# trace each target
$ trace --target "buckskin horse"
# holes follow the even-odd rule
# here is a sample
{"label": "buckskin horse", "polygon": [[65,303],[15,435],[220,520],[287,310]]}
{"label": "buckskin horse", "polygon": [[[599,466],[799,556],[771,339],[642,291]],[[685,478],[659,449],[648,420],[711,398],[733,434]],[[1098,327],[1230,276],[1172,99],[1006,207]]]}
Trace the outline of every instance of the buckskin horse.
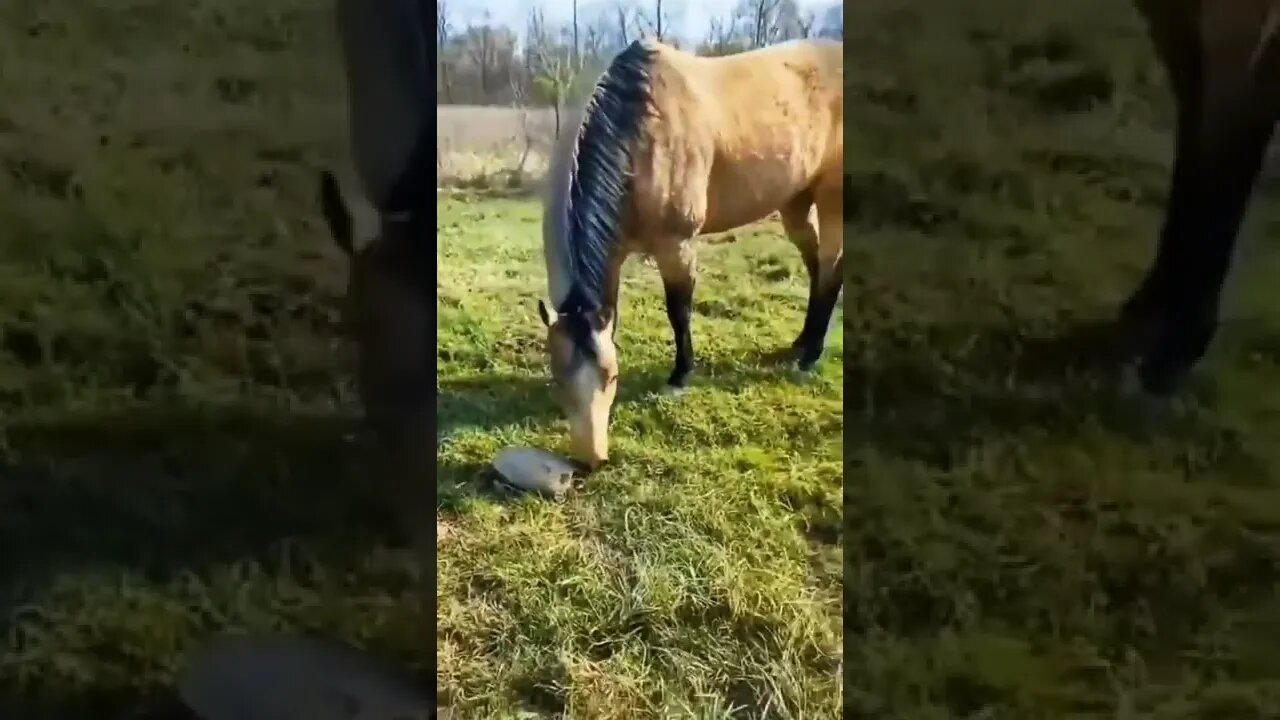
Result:
{"label": "buckskin horse", "polygon": [[674,335],[675,357],[668,388],[683,389],[695,364],[689,323],[696,280],[695,237],[747,225],[778,211],[788,238],[800,250],[811,284],[803,326],[792,346],[800,369],[809,370],[820,359],[833,310],[843,284],[843,43],[825,40],[794,41],[722,57],[699,57],[652,40],[638,40],[618,54],[597,81],[575,130],[564,134],[553,158],[543,221],[544,250],[551,307],[539,301],[555,394],[569,421],[571,455],[591,469],[607,460],[609,419],[618,381],[618,355],[614,340],[618,319],[618,290],[622,263],[632,254],[644,254],[655,260],[664,286],[667,315]]}
{"label": "buckskin horse", "polygon": [[1176,389],[1189,371],[1204,356],[1218,326],[1220,297],[1240,227],[1280,112],[1280,0],[1135,0],[1170,82],[1176,105],[1175,157],[1164,220],[1154,261],[1142,282],[1120,310],[1121,325],[1130,331],[1138,357],[1139,377],[1146,391],[1161,396]]}

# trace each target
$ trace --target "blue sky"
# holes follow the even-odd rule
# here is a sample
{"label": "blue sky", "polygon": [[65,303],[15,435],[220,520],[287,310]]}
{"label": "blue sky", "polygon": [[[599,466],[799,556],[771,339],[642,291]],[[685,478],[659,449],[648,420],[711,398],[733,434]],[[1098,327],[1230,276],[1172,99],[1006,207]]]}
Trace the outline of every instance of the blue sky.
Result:
{"label": "blue sky", "polygon": [[[461,0],[449,0],[448,4],[451,23],[458,29],[470,23],[480,24],[487,10],[492,20],[522,32],[530,9],[536,4],[542,7],[550,24],[568,21],[572,15],[572,3],[568,0]],[[739,0],[664,0],[676,34],[688,38],[702,38],[707,31],[711,18],[727,16]],[[609,0],[579,0],[579,16],[591,14],[599,6],[610,7],[614,4]],[[796,0],[800,6],[807,9],[820,9],[832,4],[832,0]],[[627,4],[635,6],[640,4],[634,1]],[[652,5],[652,0],[645,0],[646,5]]]}

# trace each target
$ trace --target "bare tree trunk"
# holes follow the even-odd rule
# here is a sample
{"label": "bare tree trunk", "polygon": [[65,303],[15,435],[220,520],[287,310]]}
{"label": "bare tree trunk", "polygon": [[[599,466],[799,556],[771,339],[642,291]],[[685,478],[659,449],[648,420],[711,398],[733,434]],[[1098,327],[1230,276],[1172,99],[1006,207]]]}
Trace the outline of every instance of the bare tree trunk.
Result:
{"label": "bare tree trunk", "polygon": [[616,17],[618,24],[618,28],[620,45],[624,47],[630,42],[628,26],[628,11],[625,6],[619,5],[616,9]]}
{"label": "bare tree trunk", "polygon": [[579,39],[578,6],[577,0],[573,0],[572,7],[573,58],[573,67],[575,72],[582,68],[581,61]]}
{"label": "bare tree trunk", "polygon": [[659,41],[663,41],[663,25],[662,0],[656,0],[656,8],[655,31],[656,37]]}
{"label": "bare tree trunk", "polygon": [[449,73],[449,65],[448,48],[450,36],[450,29],[448,17],[448,6],[444,0],[438,0],[437,5],[437,25],[436,29],[437,35],[436,39],[437,45],[437,62],[439,69],[439,79],[443,97],[446,105],[452,103],[452,86]]}

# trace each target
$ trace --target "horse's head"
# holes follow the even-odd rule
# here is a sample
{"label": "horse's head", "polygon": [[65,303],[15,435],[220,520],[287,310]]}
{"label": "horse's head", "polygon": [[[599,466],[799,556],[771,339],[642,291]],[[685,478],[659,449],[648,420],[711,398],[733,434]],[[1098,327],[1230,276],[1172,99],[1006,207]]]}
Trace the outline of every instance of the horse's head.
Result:
{"label": "horse's head", "polygon": [[357,382],[367,424],[387,450],[414,440],[407,436],[426,426],[434,410],[431,372],[433,365],[429,294],[423,286],[425,275],[416,271],[422,260],[423,237],[414,237],[414,231],[385,224],[381,235],[358,249],[353,243],[352,220],[332,173],[321,172],[320,201],[324,217],[337,246],[348,258],[348,281],[342,319],[343,332],[354,342],[357,359]]}
{"label": "horse's head", "polygon": [[555,398],[566,414],[570,430],[570,452],[576,459],[594,470],[608,459],[608,422],[616,393],[618,374],[617,354],[613,335],[615,315],[609,310],[595,311],[588,310],[558,313],[539,300],[538,310],[547,332],[546,340]]}

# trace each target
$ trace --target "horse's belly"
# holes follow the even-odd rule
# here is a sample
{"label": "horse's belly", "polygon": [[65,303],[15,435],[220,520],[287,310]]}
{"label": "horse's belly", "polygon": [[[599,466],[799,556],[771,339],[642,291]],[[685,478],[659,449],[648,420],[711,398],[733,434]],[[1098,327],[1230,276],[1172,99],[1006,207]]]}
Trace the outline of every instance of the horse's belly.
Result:
{"label": "horse's belly", "polygon": [[702,232],[710,233],[727,231],[765,218],[811,185],[815,170],[806,163],[798,163],[790,156],[782,160],[763,160],[719,165],[712,172],[707,192],[707,210]]}

